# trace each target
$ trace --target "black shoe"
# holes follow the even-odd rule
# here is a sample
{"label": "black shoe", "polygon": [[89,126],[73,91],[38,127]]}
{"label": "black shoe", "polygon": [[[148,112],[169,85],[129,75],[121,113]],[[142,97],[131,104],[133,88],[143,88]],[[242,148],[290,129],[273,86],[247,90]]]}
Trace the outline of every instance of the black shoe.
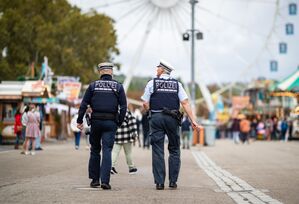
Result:
{"label": "black shoe", "polygon": [[156,190],[164,190],[164,184],[156,184]]}
{"label": "black shoe", "polygon": [[169,187],[171,189],[177,189],[177,184],[174,182],[170,182]]}
{"label": "black shoe", "polygon": [[101,186],[102,189],[105,190],[110,190],[111,188],[110,184],[102,183]]}
{"label": "black shoe", "polygon": [[40,151],[44,150],[40,147],[39,147],[34,150],[38,151]]}
{"label": "black shoe", "polygon": [[113,174],[118,174],[118,173],[115,168],[116,167],[112,167],[110,173]]}
{"label": "black shoe", "polygon": [[100,185],[99,181],[93,180],[92,181],[90,184],[91,189],[92,188],[96,188],[100,187]]}
{"label": "black shoe", "polygon": [[129,168],[129,174],[136,174],[137,172],[137,168],[133,167],[134,168]]}

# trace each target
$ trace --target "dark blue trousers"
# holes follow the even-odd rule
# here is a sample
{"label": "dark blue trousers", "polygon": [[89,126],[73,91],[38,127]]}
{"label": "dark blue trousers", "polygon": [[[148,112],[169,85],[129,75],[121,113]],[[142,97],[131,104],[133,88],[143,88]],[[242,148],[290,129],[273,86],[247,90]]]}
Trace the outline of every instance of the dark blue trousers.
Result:
{"label": "dark blue trousers", "polygon": [[169,170],[169,182],[177,182],[178,177],[181,163],[180,158],[180,145],[179,126],[178,121],[170,116],[162,113],[153,113],[150,122],[150,136],[152,148],[152,164],[153,170],[154,180],[156,184],[164,184],[165,180],[165,168],[164,151],[164,147],[165,133],[168,137],[169,142],[168,146],[169,156],[168,160]]}
{"label": "dark blue trousers", "polygon": [[75,138],[75,146],[78,146],[79,148],[80,142],[81,132],[74,132]]}
{"label": "dark blue trousers", "polygon": [[[91,125],[90,142],[91,146],[89,164],[89,179],[99,180],[103,183],[109,184],[110,180],[110,172],[112,163],[111,158],[111,153],[114,143],[117,126],[116,122],[109,120],[92,120]],[[101,156],[101,149],[102,151],[102,159]]]}

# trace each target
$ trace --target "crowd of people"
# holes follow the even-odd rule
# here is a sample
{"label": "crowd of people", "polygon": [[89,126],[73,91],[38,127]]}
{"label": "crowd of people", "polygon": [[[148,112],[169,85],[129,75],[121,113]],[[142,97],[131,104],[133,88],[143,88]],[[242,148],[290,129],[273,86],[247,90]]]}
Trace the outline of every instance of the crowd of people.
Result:
{"label": "crowd of people", "polygon": [[244,143],[250,140],[277,140],[286,141],[295,137],[299,134],[299,119],[293,119],[284,117],[280,118],[276,116],[264,116],[262,117],[258,115],[247,117],[241,113],[238,117],[232,118],[227,122],[225,123],[218,122],[216,132],[216,139],[225,138],[229,138],[233,140],[237,144],[241,142]]}

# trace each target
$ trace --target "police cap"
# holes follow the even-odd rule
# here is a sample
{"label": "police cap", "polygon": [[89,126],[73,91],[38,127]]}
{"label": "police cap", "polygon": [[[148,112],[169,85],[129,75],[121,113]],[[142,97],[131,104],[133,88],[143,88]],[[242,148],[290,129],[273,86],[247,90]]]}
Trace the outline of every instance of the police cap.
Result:
{"label": "police cap", "polygon": [[114,64],[108,62],[105,62],[98,64],[97,68],[99,69],[97,70],[109,69],[113,69],[114,65]]}
{"label": "police cap", "polygon": [[160,64],[156,66],[159,67],[160,67],[164,69],[167,73],[169,73],[174,70],[173,66],[164,60],[160,60]]}

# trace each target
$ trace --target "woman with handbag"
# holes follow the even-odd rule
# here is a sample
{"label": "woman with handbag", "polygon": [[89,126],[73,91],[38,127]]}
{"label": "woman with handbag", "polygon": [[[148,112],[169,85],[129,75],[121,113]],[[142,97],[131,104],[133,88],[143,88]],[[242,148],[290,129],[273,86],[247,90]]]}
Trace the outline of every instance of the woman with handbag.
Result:
{"label": "woman with handbag", "polygon": [[15,135],[16,135],[15,145],[14,149],[18,149],[19,147],[20,140],[22,139],[22,127],[21,118],[22,116],[20,112],[20,108],[18,108],[15,114],[14,130]]}

